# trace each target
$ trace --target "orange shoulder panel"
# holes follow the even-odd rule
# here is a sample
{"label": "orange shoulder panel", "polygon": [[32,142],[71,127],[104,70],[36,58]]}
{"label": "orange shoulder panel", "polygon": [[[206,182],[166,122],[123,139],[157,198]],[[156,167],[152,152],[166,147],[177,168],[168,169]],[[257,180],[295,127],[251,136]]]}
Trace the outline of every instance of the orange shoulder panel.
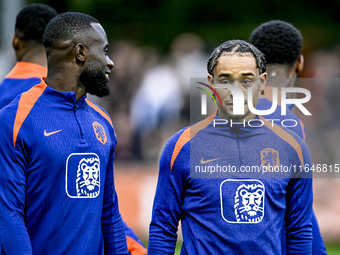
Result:
{"label": "orange shoulder panel", "polygon": [[128,251],[132,254],[130,255],[145,255],[147,254],[147,250],[139,243],[135,240],[129,236],[126,235]]}
{"label": "orange shoulder panel", "polygon": [[34,105],[39,98],[47,87],[46,83],[43,80],[41,83],[33,87],[29,90],[25,92],[22,94],[19,102],[13,129],[13,141],[14,147],[16,146],[16,142],[19,131],[26,118],[29,114]]}
{"label": "orange shoulder panel", "polygon": [[91,107],[100,114],[109,122],[112,127],[113,127],[113,124],[111,119],[108,114],[107,114],[91,101],[92,100],[86,99],[86,101],[90,107]]}
{"label": "orange shoulder panel", "polygon": [[299,119],[299,120],[301,127],[303,136],[303,140],[306,141],[305,126],[303,122]]}
{"label": "orange shoulder panel", "polygon": [[11,71],[7,74],[6,78],[19,79],[20,79],[35,78],[33,77],[39,78],[46,77],[47,73],[47,68],[44,67],[40,65],[27,62],[17,62],[17,63]]}
{"label": "orange shoulder panel", "polygon": [[185,144],[191,139],[201,130],[205,128],[212,122],[215,117],[217,113],[217,111],[215,111],[215,113],[205,119],[186,129],[181,135],[177,141],[174,148],[171,159],[170,167],[171,171],[174,163],[180,151]]}
{"label": "orange shoulder panel", "polygon": [[270,122],[266,120],[261,116],[260,118],[269,129],[270,129],[277,135],[282,139],[291,145],[297,153],[299,158],[302,165],[304,165],[304,162],[302,149],[300,145],[296,140],[294,137],[277,125],[273,124]]}

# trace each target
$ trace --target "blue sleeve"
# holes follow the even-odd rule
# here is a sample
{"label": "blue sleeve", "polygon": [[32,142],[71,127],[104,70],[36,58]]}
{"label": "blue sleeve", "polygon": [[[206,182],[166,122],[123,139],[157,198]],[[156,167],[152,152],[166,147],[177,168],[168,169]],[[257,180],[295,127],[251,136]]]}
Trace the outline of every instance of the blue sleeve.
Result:
{"label": "blue sleeve", "polygon": [[[178,224],[179,220],[181,219],[182,205],[184,198],[185,189],[184,185],[186,176],[185,169],[183,169],[182,165],[176,163],[180,156],[184,154],[183,152],[185,145],[182,149],[173,166],[172,171],[170,166],[172,154],[174,149],[174,147],[180,134],[178,133],[172,137],[165,147],[161,157],[160,164],[158,182],[153,206],[152,219],[150,226],[148,249],[148,255],[170,254],[174,254],[176,245]],[[189,163],[189,152],[187,161]]]}
{"label": "blue sleeve", "polygon": [[13,107],[4,111],[0,111],[0,196],[0,206],[1,210],[0,217],[0,227],[3,251],[5,254],[22,255],[32,254],[32,249],[27,229],[25,223],[25,200],[26,178],[26,156],[25,147],[19,143],[14,148],[13,139],[13,129],[15,114]]}
{"label": "blue sleeve", "polygon": [[326,249],[321,235],[319,227],[317,222],[316,217],[313,210],[312,220],[313,234],[312,255],[327,255]]}
{"label": "blue sleeve", "polygon": [[310,155],[307,147],[303,141],[299,138],[304,160],[304,166],[308,165],[309,167],[300,172],[293,178],[289,182],[286,196],[287,204],[285,220],[286,222],[286,254],[311,254],[312,250],[312,242],[313,236],[311,219],[312,221],[312,205],[313,201],[312,178],[312,173],[309,169],[312,165]]}
{"label": "blue sleeve", "polygon": [[144,245],[138,237],[136,233],[123,221],[124,224],[127,241],[128,251],[129,251],[129,255],[140,255],[148,253]]}
{"label": "blue sleeve", "polygon": [[118,199],[114,184],[113,164],[114,156],[114,150],[112,150],[107,166],[104,190],[104,198],[102,216],[101,223],[104,242],[104,246],[105,254],[128,254],[124,225],[119,211]]}

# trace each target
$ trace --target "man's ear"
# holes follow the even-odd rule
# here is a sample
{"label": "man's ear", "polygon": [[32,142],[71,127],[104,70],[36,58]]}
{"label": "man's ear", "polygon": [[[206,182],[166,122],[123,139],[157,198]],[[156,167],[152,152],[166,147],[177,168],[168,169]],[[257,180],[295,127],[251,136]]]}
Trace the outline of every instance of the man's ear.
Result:
{"label": "man's ear", "polygon": [[267,73],[265,72],[261,74],[260,77],[260,82],[259,91],[263,91],[266,85],[267,79]]}
{"label": "man's ear", "polygon": [[304,67],[304,59],[303,55],[300,55],[297,61],[296,68],[296,72],[297,74],[301,73]]}
{"label": "man's ear", "polygon": [[85,46],[81,43],[78,43],[75,47],[75,54],[77,62],[81,62],[82,63],[86,61],[87,53]]}
{"label": "man's ear", "polygon": [[209,86],[210,84],[213,88],[214,86],[214,79],[212,75],[210,74],[209,73],[207,77],[208,78]]}
{"label": "man's ear", "polygon": [[22,42],[17,36],[13,35],[12,40],[12,46],[15,51],[17,51],[21,48],[22,44]]}

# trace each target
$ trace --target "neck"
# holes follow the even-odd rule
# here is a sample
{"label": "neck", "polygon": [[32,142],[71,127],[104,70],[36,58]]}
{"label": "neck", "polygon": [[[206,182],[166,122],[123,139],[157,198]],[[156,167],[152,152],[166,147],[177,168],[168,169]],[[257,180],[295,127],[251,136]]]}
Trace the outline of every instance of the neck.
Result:
{"label": "neck", "polygon": [[[284,87],[294,87],[296,82],[297,75],[295,71],[295,66],[291,67],[286,65],[278,64],[271,64],[267,66],[268,75],[267,84],[269,86],[276,87],[280,89]],[[294,98],[295,95],[293,93],[289,93],[287,94],[288,98]]]}
{"label": "neck", "polygon": [[28,62],[43,66],[47,68],[47,62],[45,50],[43,46],[44,45],[38,45],[40,46],[29,47],[24,51],[20,52],[16,52],[17,61]]}
{"label": "neck", "polygon": [[280,64],[270,64],[267,66],[267,70],[268,76],[267,85],[274,87],[280,88],[285,87],[294,87],[296,78],[296,74],[293,69],[295,68],[286,65]]}
{"label": "neck", "polygon": [[58,91],[65,92],[69,91],[73,91],[75,92],[76,100],[77,101],[85,95],[86,93],[85,87],[81,84],[80,84],[78,79],[76,78],[78,77],[74,72],[70,72],[70,69],[66,70],[62,68],[55,67],[48,70],[48,74],[46,80],[46,84],[52,88]]}

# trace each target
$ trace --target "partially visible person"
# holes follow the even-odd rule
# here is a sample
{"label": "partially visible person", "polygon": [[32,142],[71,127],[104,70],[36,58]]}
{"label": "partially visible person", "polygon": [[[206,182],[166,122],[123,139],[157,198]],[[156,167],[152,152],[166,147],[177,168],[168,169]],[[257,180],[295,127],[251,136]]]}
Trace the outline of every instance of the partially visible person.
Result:
{"label": "partially visible person", "polygon": [[42,41],[44,30],[49,21],[57,15],[57,12],[50,6],[43,4],[32,4],[23,8],[16,17],[15,30],[12,41],[12,45],[16,55],[17,63],[0,85],[0,109],[7,105],[9,103],[18,95],[28,90],[32,87],[40,82],[41,77],[47,76],[47,66],[46,53]]}
{"label": "partially visible person", "polygon": [[[12,43],[17,59],[17,63],[10,73],[6,77],[0,85],[0,109],[7,105],[9,103],[18,95],[28,90],[35,85],[39,84],[42,77],[47,77],[47,65],[46,52],[43,43],[43,35],[45,28],[50,20],[56,16],[57,12],[50,6],[43,4],[30,4],[23,8],[16,17],[15,32]],[[124,222],[128,243],[128,248],[131,255],[146,254],[146,250],[143,244],[131,228]]]}
{"label": "partially visible person", "polygon": [[108,56],[108,40],[104,29],[97,20],[87,14],[68,12],[54,17],[48,24],[44,32],[43,41],[47,53],[48,74],[39,84],[18,96],[7,106],[0,111],[0,166],[0,202],[1,214],[0,219],[1,245],[5,254],[128,254],[124,226],[119,210],[117,196],[114,185],[113,164],[116,145],[117,141],[111,119],[105,110],[86,98],[86,92],[103,98],[111,92],[108,84],[110,71],[113,67],[113,62]]}
{"label": "partially visible person", "polygon": [[[264,23],[252,31],[249,40],[249,42],[256,46],[261,52],[265,54],[267,66],[268,80],[264,91],[264,95],[261,95],[256,109],[264,110],[269,109],[272,104],[272,88],[274,87],[278,88],[278,92],[280,93],[280,89],[284,87],[294,87],[296,84],[296,79],[303,69],[304,63],[304,59],[301,53],[303,44],[303,38],[299,30],[289,23],[281,20],[273,20]],[[278,119],[278,124],[287,119],[294,119],[297,125],[289,128],[305,140],[305,133],[303,124],[299,118],[287,107],[285,116],[281,114],[281,107],[279,106],[273,114],[263,116],[268,119]],[[313,245],[312,254],[327,254],[326,250],[315,215],[313,210],[312,224],[313,222]],[[278,99],[281,97],[279,93]]]}
{"label": "partially visible person", "polygon": [[[131,101],[131,105],[130,122],[133,129],[134,137],[134,144],[133,148],[135,157],[139,159],[158,160],[161,147],[178,128],[189,124],[190,116],[190,102],[189,98],[190,78],[198,77],[205,72],[205,61],[207,57],[203,50],[204,46],[202,38],[192,33],[183,33],[174,38],[171,42],[167,56],[154,67],[150,69],[142,80],[139,88]],[[156,136],[161,142],[157,146],[154,141]],[[170,126],[175,128],[172,131]]]}
{"label": "partially visible person", "polygon": [[[183,236],[182,254],[274,254],[282,254],[282,228],[285,220],[287,254],[310,254],[312,249],[312,229],[311,225],[312,207],[312,176],[303,168],[301,172],[268,172],[258,175],[254,173],[246,174],[241,169],[256,167],[301,166],[311,163],[309,151],[303,140],[293,132],[277,125],[273,125],[251,112],[247,100],[243,99],[244,110],[243,114],[234,114],[233,107],[235,98],[229,89],[217,86],[223,84],[238,87],[245,99],[250,88],[253,107],[258,103],[259,93],[265,88],[267,75],[264,55],[253,45],[241,40],[231,40],[220,45],[213,52],[207,63],[209,85],[215,88],[221,99],[217,112],[204,120],[178,132],[169,140],[162,154],[150,228],[148,255],[174,254],[177,236],[178,223],[181,221]],[[217,171],[227,166],[232,166],[233,171]],[[208,169],[216,169],[213,173]]]}

